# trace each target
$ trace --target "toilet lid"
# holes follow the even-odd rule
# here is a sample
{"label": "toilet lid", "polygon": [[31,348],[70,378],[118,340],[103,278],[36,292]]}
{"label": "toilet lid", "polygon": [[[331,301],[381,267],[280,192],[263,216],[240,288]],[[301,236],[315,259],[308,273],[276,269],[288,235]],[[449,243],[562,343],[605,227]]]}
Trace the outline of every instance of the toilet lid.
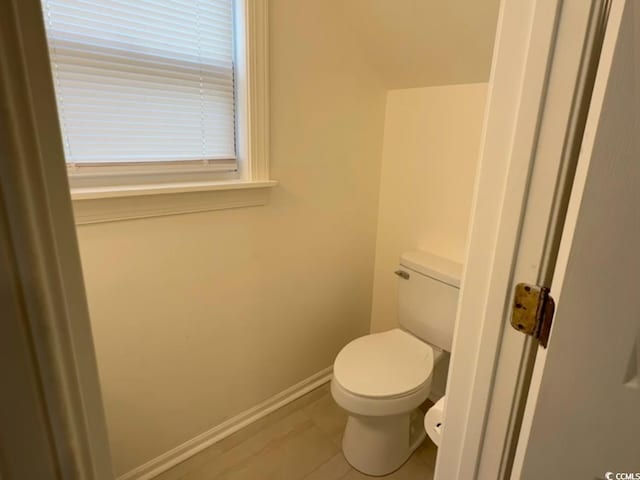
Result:
{"label": "toilet lid", "polygon": [[433,351],[430,346],[402,330],[395,329],[386,332],[364,336],[352,341],[341,350],[334,363],[334,378],[345,389],[356,395],[370,397],[389,397],[407,394],[420,388],[430,377],[433,367]]}

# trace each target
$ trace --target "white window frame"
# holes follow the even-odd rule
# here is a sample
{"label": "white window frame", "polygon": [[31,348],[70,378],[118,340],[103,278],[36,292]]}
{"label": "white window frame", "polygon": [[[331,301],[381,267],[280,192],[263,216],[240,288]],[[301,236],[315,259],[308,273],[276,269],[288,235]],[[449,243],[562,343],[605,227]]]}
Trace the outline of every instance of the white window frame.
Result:
{"label": "white window frame", "polygon": [[236,150],[238,172],[215,172],[200,168],[202,178],[193,175],[200,173],[194,166],[182,167],[170,164],[164,166],[158,163],[137,167],[108,167],[101,171],[70,175],[71,195],[77,224],[95,223],[241,207],[267,204],[270,188],[278,183],[269,178],[269,143],[268,0],[234,0],[236,109]]}

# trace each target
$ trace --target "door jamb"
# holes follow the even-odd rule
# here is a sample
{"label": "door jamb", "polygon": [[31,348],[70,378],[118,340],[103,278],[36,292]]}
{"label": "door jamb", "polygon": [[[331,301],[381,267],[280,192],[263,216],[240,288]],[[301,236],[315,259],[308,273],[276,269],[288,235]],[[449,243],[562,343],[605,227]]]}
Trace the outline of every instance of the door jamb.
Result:
{"label": "door jamb", "polygon": [[[600,78],[597,86],[593,89],[592,102],[589,107],[589,112],[591,127],[585,130],[581,151],[582,155],[577,166],[574,179],[574,185],[567,211],[566,219],[557,256],[557,266],[550,281],[552,286],[561,288],[572,248],[573,236],[580,211],[580,207],[591,160],[590,154],[593,150],[594,137],[597,135],[593,120],[599,120],[608,84],[608,79],[611,69],[615,48],[610,47],[617,45],[617,36],[620,30],[620,23],[624,13],[626,0],[608,0],[606,20],[613,24],[608,35],[615,35],[613,43],[611,36],[606,42],[610,48],[603,47],[600,62],[602,69],[598,74]],[[536,408],[547,356],[547,350],[539,349],[533,368],[530,385],[522,420],[522,427],[518,437],[513,467],[513,478],[520,478],[524,466],[524,462]],[[602,31],[602,44],[605,43],[603,26]]]}
{"label": "door jamb", "polygon": [[[476,181],[472,219],[448,381],[445,426],[436,469],[435,479],[498,479],[508,477],[531,370],[534,346],[530,339],[507,328],[513,286],[517,281],[544,282],[553,270],[558,232],[562,228],[566,204],[577,159],[576,140],[581,138],[584,104],[591,92],[582,91],[591,70],[584,68],[593,54],[589,49],[593,19],[603,14],[605,1],[577,2],[570,0],[503,0],[500,11],[485,120],[479,172]],[[565,96],[552,95],[563,91]]]}
{"label": "door jamb", "polygon": [[[10,409],[11,418],[0,417],[0,432],[6,426],[17,429],[21,419],[38,418],[39,422],[24,422],[24,436],[43,446],[36,455],[25,455],[18,447],[3,449],[0,456],[0,472],[6,479],[21,478],[18,473],[29,467],[28,462],[38,463],[49,472],[44,478],[72,480],[113,480],[113,475],[96,360],[61,140],[40,0],[8,0],[0,3],[0,145],[0,246],[10,268],[1,277],[9,308],[2,311],[3,331],[12,332],[17,347],[3,350],[3,361],[8,365],[31,365],[29,379],[19,379],[19,384],[31,389],[30,401],[17,402],[13,390],[11,395],[0,395],[0,410]],[[9,376],[5,368],[0,374]]]}

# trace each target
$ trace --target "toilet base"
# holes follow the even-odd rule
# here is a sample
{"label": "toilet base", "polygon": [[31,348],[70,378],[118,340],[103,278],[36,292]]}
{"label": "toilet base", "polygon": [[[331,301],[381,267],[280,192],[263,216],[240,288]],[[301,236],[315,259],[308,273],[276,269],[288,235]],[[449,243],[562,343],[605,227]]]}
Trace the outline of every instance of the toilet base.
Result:
{"label": "toilet base", "polygon": [[400,468],[422,442],[426,435],[424,428],[424,416],[420,410],[416,410],[403,414],[391,416],[365,416],[351,415],[348,419],[342,442],[344,456],[351,466],[363,473],[368,475],[379,476],[386,475]]}

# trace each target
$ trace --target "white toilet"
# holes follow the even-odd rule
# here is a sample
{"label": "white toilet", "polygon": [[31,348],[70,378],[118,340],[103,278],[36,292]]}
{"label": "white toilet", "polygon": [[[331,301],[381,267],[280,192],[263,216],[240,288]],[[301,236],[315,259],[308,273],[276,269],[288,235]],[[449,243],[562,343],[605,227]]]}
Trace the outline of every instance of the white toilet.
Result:
{"label": "white toilet", "polygon": [[346,345],[336,357],[331,389],[334,400],[350,414],[342,442],[344,457],[356,469],[366,474],[378,476],[388,474],[399,468],[425,438],[424,416],[418,408],[429,396],[433,370],[445,350],[450,352],[456,311],[462,266],[458,263],[421,251],[411,251],[402,255],[399,270],[395,272],[399,278],[399,328],[358,338]]}

